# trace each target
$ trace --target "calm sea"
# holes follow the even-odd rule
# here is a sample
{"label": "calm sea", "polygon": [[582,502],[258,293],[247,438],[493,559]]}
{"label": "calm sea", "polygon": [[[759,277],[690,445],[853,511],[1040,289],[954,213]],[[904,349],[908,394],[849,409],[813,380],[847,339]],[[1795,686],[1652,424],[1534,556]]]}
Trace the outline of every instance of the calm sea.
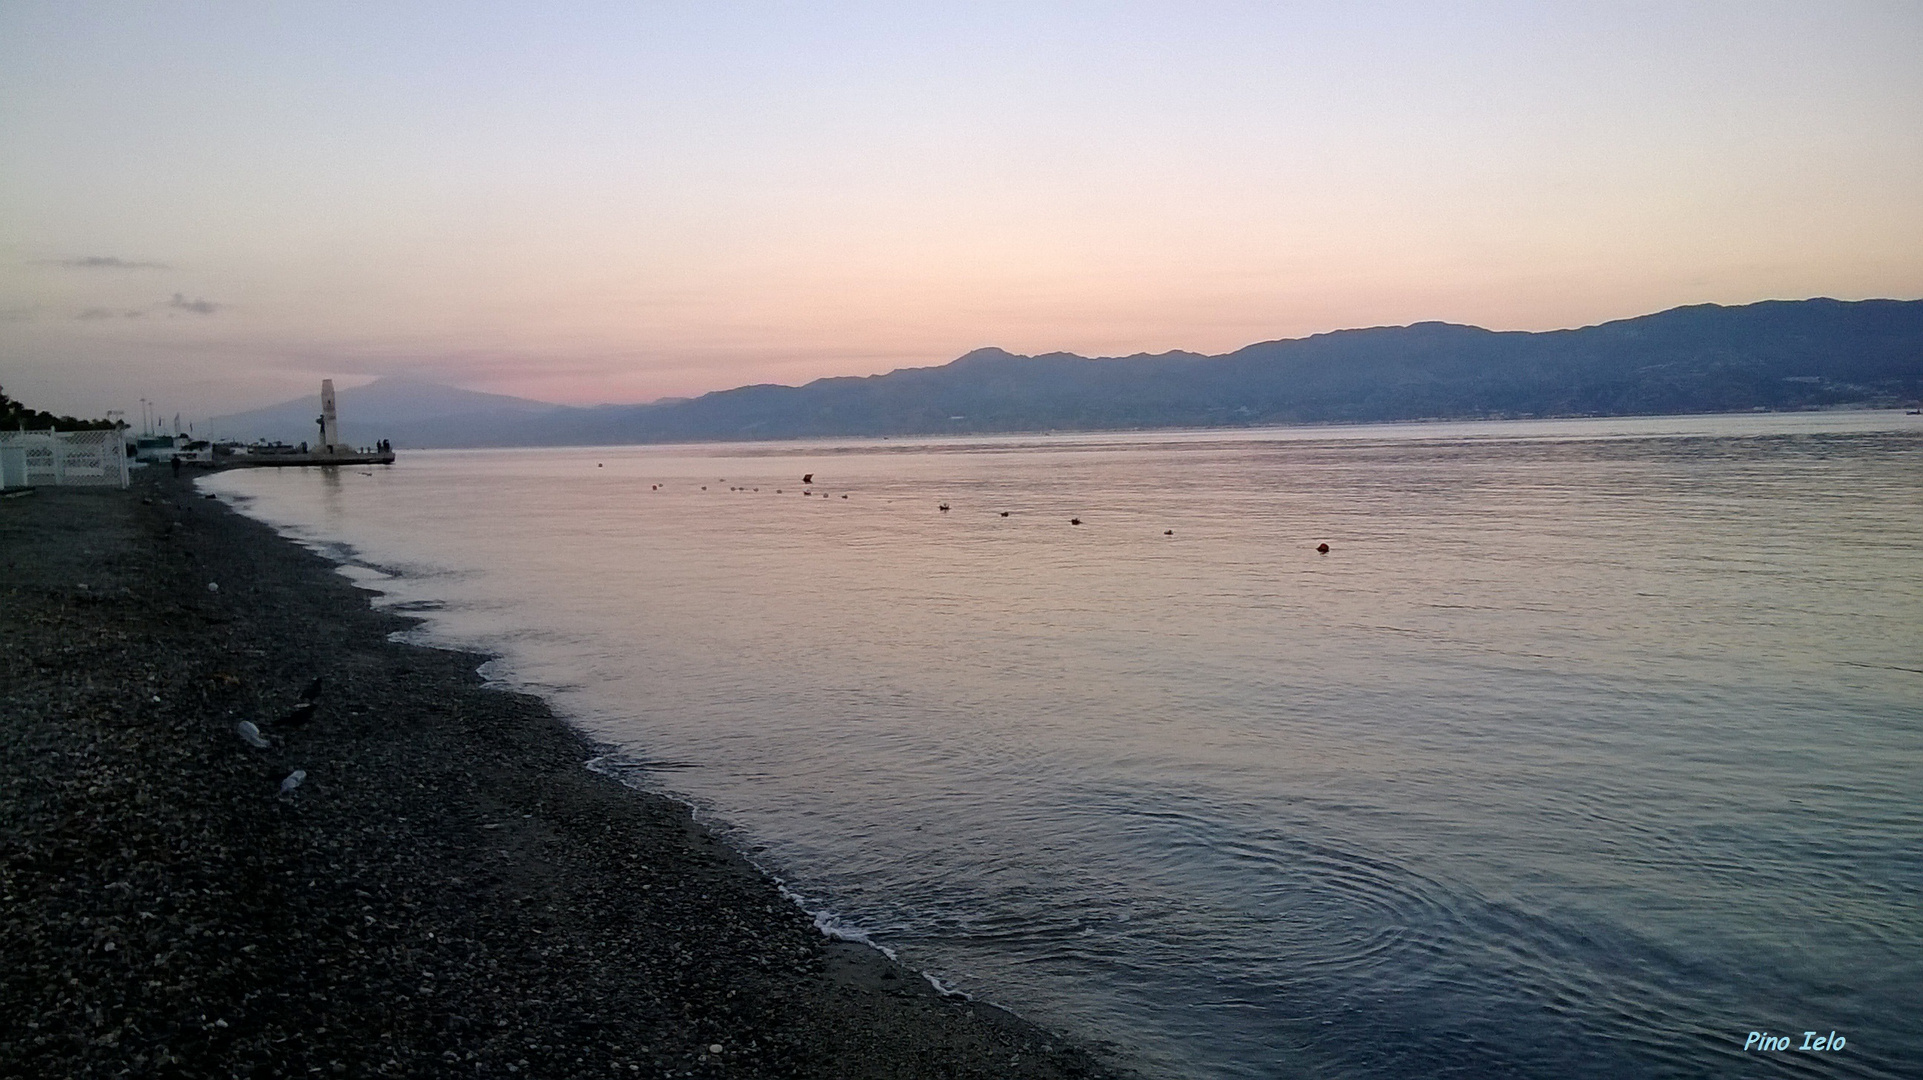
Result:
{"label": "calm sea", "polygon": [[[489,675],[544,695],[614,752],[599,767],[694,803],[836,932],[867,936],[939,981],[1113,1049],[1149,1075],[1175,1077],[1919,1076],[1923,1060],[1923,421],[1891,412],[927,440],[405,453],[392,469],[231,471],[205,480],[426,620],[419,637],[497,654]],[[1750,1032],[1791,1036],[1788,1051],[1744,1050]],[[1842,1050],[1801,1050],[1807,1031],[1842,1037]]]}

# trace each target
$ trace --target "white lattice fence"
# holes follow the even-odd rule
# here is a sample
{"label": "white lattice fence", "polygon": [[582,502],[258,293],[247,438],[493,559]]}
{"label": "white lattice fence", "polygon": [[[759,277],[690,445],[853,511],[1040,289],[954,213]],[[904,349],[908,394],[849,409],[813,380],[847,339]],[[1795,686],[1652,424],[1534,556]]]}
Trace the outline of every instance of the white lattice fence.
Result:
{"label": "white lattice fence", "polygon": [[43,485],[102,486],[127,487],[129,479],[124,439],[118,430],[73,432],[0,432],[0,488]]}

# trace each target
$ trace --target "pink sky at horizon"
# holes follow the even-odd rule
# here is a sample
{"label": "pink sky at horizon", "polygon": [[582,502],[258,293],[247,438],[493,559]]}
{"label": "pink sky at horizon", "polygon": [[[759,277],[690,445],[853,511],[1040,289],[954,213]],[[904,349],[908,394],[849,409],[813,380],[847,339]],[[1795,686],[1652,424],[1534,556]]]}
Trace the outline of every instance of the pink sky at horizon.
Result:
{"label": "pink sky at horizon", "polygon": [[1225,352],[1260,340],[1432,319],[1525,331],[1581,326],[1699,302],[1923,296],[1923,14],[1917,5],[1172,5],[732,7],[337,5],[304,9],[165,3],[103,9],[21,2],[0,12],[0,386],[36,407],[94,415],[144,397],[204,417],[289,399],[329,375],[345,386],[390,373],[571,404],[621,402],[942,363],[982,345],[1023,353]]}

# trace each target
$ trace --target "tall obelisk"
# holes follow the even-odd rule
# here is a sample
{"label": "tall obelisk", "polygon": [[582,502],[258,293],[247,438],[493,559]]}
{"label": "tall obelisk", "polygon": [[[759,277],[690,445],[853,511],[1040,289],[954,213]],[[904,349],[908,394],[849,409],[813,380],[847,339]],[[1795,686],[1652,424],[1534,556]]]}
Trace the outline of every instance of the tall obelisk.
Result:
{"label": "tall obelisk", "polygon": [[338,432],[335,394],[332,379],[324,379],[322,385],[322,414],[320,418],[321,434],[321,451],[330,454],[338,452]]}

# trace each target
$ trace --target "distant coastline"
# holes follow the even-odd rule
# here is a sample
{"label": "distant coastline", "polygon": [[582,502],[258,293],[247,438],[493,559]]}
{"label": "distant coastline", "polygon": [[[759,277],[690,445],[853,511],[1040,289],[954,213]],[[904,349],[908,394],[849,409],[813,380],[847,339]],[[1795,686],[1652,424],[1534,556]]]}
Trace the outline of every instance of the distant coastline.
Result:
{"label": "distant coastline", "polygon": [[[341,393],[359,439],[386,438],[403,448],[511,447],[770,440],[827,437],[888,437],[1475,420],[1640,416],[1916,407],[1923,399],[1923,301],[1818,299],[1731,306],[1699,305],[1578,329],[1537,333],[1496,331],[1445,323],[1358,329],[1256,344],[1218,357],[1182,352],[1096,359],[1062,353],[1027,356],[982,348],[939,367],[902,369],[876,376],[823,378],[800,386],[756,385],[642,405],[573,407],[389,378]],[[312,401],[304,399],[208,422],[217,435],[244,438],[302,437],[312,423]]]}

